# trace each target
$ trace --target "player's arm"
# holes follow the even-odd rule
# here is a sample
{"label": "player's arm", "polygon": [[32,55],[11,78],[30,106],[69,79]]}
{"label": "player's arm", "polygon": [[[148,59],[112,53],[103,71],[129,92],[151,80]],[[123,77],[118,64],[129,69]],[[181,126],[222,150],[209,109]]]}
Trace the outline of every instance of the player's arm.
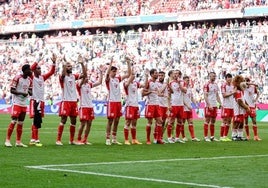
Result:
{"label": "player's arm", "polygon": [[184,93],[188,92],[187,91],[187,87],[185,87],[180,81],[179,86],[180,90]]}
{"label": "player's arm", "polygon": [[127,74],[126,74],[121,77],[123,81],[126,77],[127,79],[131,74],[131,66],[130,62],[132,61],[130,59],[127,55],[126,59],[127,65]]}
{"label": "player's arm", "polygon": [[210,104],[208,98],[208,92],[204,91],[204,99],[207,106],[210,107]]}
{"label": "player's arm", "polygon": [[148,76],[149,74],[147,69],[145,73],[145,78],[143,86],[143,88],[148,87]]}
{"label": "player's arm", "polygon": [[65,57],[65,55],[62,60],[63,61],[62,64],[62,72],[60,78],[61,79],[63,80],[64,78],[67,74],[67,70],[66,66],[67,68],[66,62],[67,64],[67,61]]}
{"label": "player's arm", "polygon": [[84,64],[84,60],[81,54],[80,56],[79,54],[78,59],[79,60],[77,60],[80,65],[81,65],[82,69],[82,73],[79,78],[86,78],[87,76],[87,70]]}
{"label": "player's arm", "polygon": [[30,68],[32,71],[35,70],[38,65],[37,61],[36,63],[35,61],[31,66]]}
{"label": "player's arm", "polygon": [[260,93],[258,87],[254,88],[256,89],[256,96],[254,100],[255,103],[258,102],[259,96],[260,98]]}
{"label": "player's arm", "polygon": [[148,84],[148,74],[145,74],[145,79],[143,83],[141,84],[140,84],[139,88],[145,88],[146,84]]}
{"label": "player's arm", "polygon": [[171,92],[169,90],[167,98],[168,109],[171,110]]}
{"label": "player's arm", "polygon": [[226,91],[222,86],[222,97],[225,98],[229,97],[233,95],[237,92],[237,88],[235,87],[232,92],[228,93]]}
{"label": "player's arm", "polygon": [[108,82],[110,79],[110,74],[113,61],[113,56],[110,61],[109,66],[106,73],[105,82]]}
{"label": "player's arm", "polygon": [[57,58],[56,54],[53,53],[51,58],[52,64],[50,69],[49,72],[43,75],[44,79],[45,80],[46,80],[55,73],[56,66],[56,62]]}
{"label": "player's arm", "polygon": [[135,77],[135,74],[134,76],[131,72],[131,74],[125,83],[124,86],[127,87],[131,84],[129,83],[132,83]]}
{"label": "player's arm", "polygon": [[81,86],[86,83],[87,79],[86,81],[87,76],[87,72],[86,75],[81,77],[81,79],[79,83],[78,82],[79,87],[83,87]]}
{"label": "player's arm", "polygon": [[185,99],[185,97],[183,97],[183,102],[185,107],[186,106],[189,110],[193,110],[192,109],[191,105],[189,106]]}
{"label": "player's arm", "polygon": [[93,84],[92,87],[95,87],[101,85],[103,80],[103,74],[101,70],[99,72],[99,77],[98,81]]}
{"label": "player's arm", "polygon": [[222,104],[219,93],[217,91],[216,97],[218,104],[219,102],[219,107],[223,106],[222,105]]}
{"label": "player's arm", "polygon": [[242,99],[238,99],[237,101],[239,105],[240,106],[246,110],[246,112],[250,112],[250,110],[249,106],[245,103],[244,103]]}
{"label": "player's arm", "polygon": [[27,97],[28,95],[28,93],[19,92],[15,89],[17,88],[11,87],[11,91],[10,89],[11,94],[18,95],[22,95],[23,97]]}
{"label": "player's arm", "polygon": [[148,77],[148,73],[146,70],[145,77],[144,86],[142,90],[142,97],[149,95],[149,94],[153,92],[151,91],[149,91],[149,84]]}
{"label": "player's arm", "polygon": [[28,88],[28,93],[31,97],[32,95],[32,87]]}
{"label": "player's arm", "polygon": [[56,62],[57,60],[57,55],[54,53],[53,53],[51,58],[52,64],[51,68],[49,72],[51,72],[51,75],[55,73]]}
{"label": "player's arm", "polygon": [[226,93],[222,93],[222,97],[225,98],[229,97],[233,95],[234,95],[235,92],[234,91],[230,93],[224,92]]}
{"label": "player's arm", "polygon": [[142,91],[142,97],[149,95],[151,93],[153,92],[148,90],[149,89],[143,88]]}

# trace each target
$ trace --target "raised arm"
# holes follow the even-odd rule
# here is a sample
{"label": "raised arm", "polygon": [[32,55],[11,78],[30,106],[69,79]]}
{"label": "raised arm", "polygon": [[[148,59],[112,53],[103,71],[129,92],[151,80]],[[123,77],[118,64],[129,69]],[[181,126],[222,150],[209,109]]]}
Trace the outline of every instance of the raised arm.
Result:
{"label": "raised arm", "polygon": [[126,59],[127,65],[127,74],[126,74],[121,77],[123,81],[126,77],[127,79],[131,74],[131,66],[130,62],[132,61],[130,59],[127,55]]}
{"label": "raised arm", "polygon": [[67,63],[66,57],[65,59],[65,55],[62,60],[63,61],[62,64],[62,68],[61,79],[63,79],[67,74],[67,64],[71,64],[68,62]]}
{"label": "raised arm", "polygon": [[101,85],[103,80],[103,74],[101,70],[99,70],[99,77],[98,81],[93,84],[93,88],[94,87]]}
{"label": "raised arm", "polygon": [[87,70],[84,64],[84,60],[81,54],[80,56],[79,54],[78,59],[79,60],[77,60],[80,65],[81,63],[82,71],[82,75],[81,73],[80,78],[86,78],[87,76]]}
{"label": "raised arm", "polygon": [[109,66],[106,73],[105,82],[108,82],[110,79],[110,74],[113,61],[113,56],[110,60]]}
{"label": "raised arm", "polygon": [[133,70],[131,70],[131,73],[128,79],[125,83],[125,85],[124,83],[125,87],[127,87],[131,84],[129,83],[132,83],[135,78],[135,76]]}
{"label": "raised arm", "polygon": [[46,80],[55,73],[56,62],[57,58],[56,54],[53,53],[51,58],[52,64],[50,69],[47,73],[43,75],[45,80]]}
{"label": "raised arm", "polygon": [[147,87],[148,85],[148,81],[149,71],[150,70],[146,69],[145,74],[145,78],[143,87]]}

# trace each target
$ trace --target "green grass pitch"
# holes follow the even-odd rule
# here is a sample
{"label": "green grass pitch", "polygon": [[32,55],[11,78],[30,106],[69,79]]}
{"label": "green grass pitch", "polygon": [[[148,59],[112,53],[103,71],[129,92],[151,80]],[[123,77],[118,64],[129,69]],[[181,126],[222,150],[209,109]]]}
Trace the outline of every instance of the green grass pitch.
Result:
{"label": "green grass pitch", "polygon": [[[211,187],[213,188],[234,187],[238,188],[267,187],[268,173],[268,130],[267,123],[258,122],[260,137],[264,140],[257,142],[252,140],[245,142],[215,142],[207,143],[202,140],[200,143],[188,141],[186,144],[145,145],[120,145],[105,146],[105,137],[106,117],[98,117],[94,120],[89,138],[93,145],[89,146],[77,146],[68,144],[69,132],[69,126],[65,127],[62,141],[65,146],[56,146],[55,143],[59,118],[57,115],[46,115],[44,122],[40,131],[40,139],[44,145],[41,147],[29,146],[28,148],[4,147],[4,143],[7,127],[10,121],[10,115],[0,115],[0,137],[2,141],[0,149],[0,187],[15,188],[13,187],[26,188],[53,187],[106,188],[173,188],[177,187],[186,188]],[[145,143],[145,128],[146,120],[142,117],[138,122],[137,136],[140,141]],[[22,138],[24,144],[28,144],[30,137],[30,132],[31,122],[27,116],[24,126],[24,130]],[[197,137],[202,139],[203,131],[203,121],[195,121],[195,132]],[[118,140],[123,142],[123,133],[124,119],[121,117],[118,133]],[[215,134],[218,138],[220,122],[217,122]],[[16,133],[14,129],[12,136],[12,144],[14,145]],[[188,126],[185,126],[185,131],[188,138],[189,138]],[[252,136],[252,130],[250,126],[251,134]]]}

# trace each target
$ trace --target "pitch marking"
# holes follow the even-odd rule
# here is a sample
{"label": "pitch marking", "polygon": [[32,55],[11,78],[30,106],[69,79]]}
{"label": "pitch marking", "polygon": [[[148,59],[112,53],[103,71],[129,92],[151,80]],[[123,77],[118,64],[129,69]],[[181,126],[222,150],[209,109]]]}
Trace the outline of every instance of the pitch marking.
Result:
{"label": "pitch marking", "polygon": [[71,164],[51,165],[29,166],[24,166],[27,168],[42,170],[56,171],[65,172],[76,173],[93,175],[100,176],[108,177],[121,178],[137,180],[146,181],[165,183],[173,184],[188,185],[200,187],[219,188],[230,188],[232,187],[218,186],[219,185],[202,184],[187,182],[174,181],[158,179],[148,178],[143,178],[131,176],[127,176],[111,174],[100,173],[83,171],[73,170],[64,169],[56,168],[51,168],[54,167],[58,167],[79,166],[84,166],[105,165],[123,164],[144,163],[162,162],[183,161],[188,161],[209,160],[215,160],[241,158],[264,157],[268,157],[268,155],[247,155],[245,156],[224,156],[220,157],[202,158],[191,158],[169,159],[153,160],[131,161],[112,162],[90,163]]}

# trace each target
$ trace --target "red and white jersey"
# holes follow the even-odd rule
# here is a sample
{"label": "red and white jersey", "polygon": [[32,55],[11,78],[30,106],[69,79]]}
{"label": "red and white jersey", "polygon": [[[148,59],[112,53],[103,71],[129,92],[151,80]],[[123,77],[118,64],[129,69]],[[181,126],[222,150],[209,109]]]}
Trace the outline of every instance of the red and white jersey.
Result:
{"label": "red and white jersey", "polygon": [[[32,87],[32,79],[30,77],[24,78],[23,79],[23,75],[18,75],[14,77],[11,84],[11,88],[15,88],[17,92],[28,93],[29,89],[33,88]],[[27,97],[25,97],[21,95],[15,95],[13,94],[12,96],[13,104],[24,107],[28,106],[27,105]]]}
{"label": "red and white jersey", "polygon": [[[203,89],[204,93],[208,93],[208,99],[209,103],[211,106],[212,107],[217,107],[217,93],[219,92],[219,88],[217,84],[215,83],[211,83],[210,81],[205,84]],[[206,105],[207,107],[207,104]]]}
{"label": "red and white jersey", "polygon": [[255,108],[256,106],[256,102],[254,102],[255,96],[258,92],[256,86],[252,85],[249,85],[244,91],[244,98],[246,102],[249,106],[250,107],[251,107]]}
{"label": "red and white jersey", "polygon": [[172,81],[171,81],[169,85],[172,91],[173,91],[171,95],[171,106],[184,106],[183,99],[183,93],[180,88],[180,84],[182,86],[184,86],[184,82],[182,81],[178,81],[174,80]]}
{"label": "red and white jersey", "polygon": [[243,92],[238,90],[234,95],[235,100],[234,105],[234,114],[235,116],[240,115],[242,115],[246,113],[245,109],[240,106],[237,101],[239,100],[237,99],[241,99],[244,103],[245,102],[243,94]]}
{"label": "red and white jersey", "polygon": [[140,83],[135,81],[134,81],[127,86],[126,86],[124,82],[124,88],[126,95],[126,106],[130,106],[137,107],[139,106],[138,101],[138,88],[140,87]]}
{"label": "red and white jersey", "polygon": [[163,83],[159,82],[159,89],[162,90],[164,86],[165,87],[166,87],[162,94],[163,94],[163,96],[159,96],[159,106],[164,107],[168,107],[168,94],[169,96],[168,88],[165,83]]}
{"label": "red and white jersey", "polygon": [[114,78],[110,78],[108,79],[110,80],[106,81],[106,86],[108,90],[109,94],[108,99],[108,101],[113,102],[121,102],[121,93],[120,88],[121,76],[119,76]]}
{"label": "red and white jersey", "polygon": [[[222,104],[223,108],[233,109],[234,100],[234,96],[232,95],[228,97],[223,97],[223,101]],[[234,92],[234,86],[232,84],[228,84],[227,81],[225,84],[224,82],[221,86],[221,91],[222,95],[225,94],[229,94]]]}
{"label": "red and white jersey", "polygon": [[187,89],[186,93],[183,93],[184,108],[184,111],[190,111],[190,109],[186,106],[190,106],[191,108],[193,94],[192,92],[192,88],[188,86]]}
{"label": "red and white jersey", "polygon": [[60,75],[60,85],[62,89],[62,100],[65,101],[77,101],[77,95],[75,81],[79,78],[79,74],[71,74],[68,76],[69,75],[65,75],[63,79],[62,78]]}
{"label": "red and white jersey", "polygon": [[86,107],[93,108],[92,98],[93,100],[93,98],[91,94],[91,89],[93,86],[94,85],[90,82],[88,82],[81,85],[83,86],[80,86],[80,83],[77,83],[76,86],[79,96],[79,99],[80,107]]}
{"label": "red and white jersey", "polygon": [[44,83],[50,76],[54,74],[55,70],[55,66],[51,67],[53,68],[46,74],[38,76],[40,77],[33,76],[32,78],[33,82],[32,85],[33,83],[32,98],[35,100],[40,101],[44,101],[44,96],[45,92],[44,88]]}
{"label": "red and white jersey", "polygon": [[148,95],[147,96],[146,104],[149,105],[159,105],[158,90],[159,92],[159,82],[155,81],[149,80],[147,86],[144,88],[149,90],[147,91],[151,91],[153,92]]}

